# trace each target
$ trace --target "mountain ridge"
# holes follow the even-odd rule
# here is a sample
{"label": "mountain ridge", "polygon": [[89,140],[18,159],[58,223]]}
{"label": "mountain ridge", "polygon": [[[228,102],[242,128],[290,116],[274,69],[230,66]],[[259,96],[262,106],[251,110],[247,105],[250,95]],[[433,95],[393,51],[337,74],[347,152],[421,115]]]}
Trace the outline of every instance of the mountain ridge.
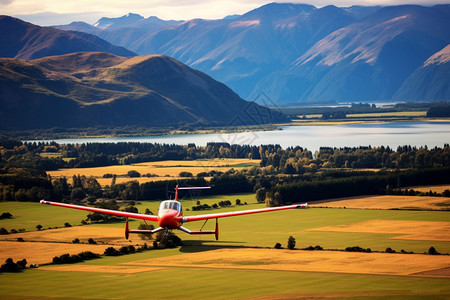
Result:
{"label": "mountain ridge", "polygon": [[103,51],[124,56],[133,56],[137,54],[122,47],[112,45],[106,41],[101,39],[97,36],[82,32],[70,32],[57,29],[50,27],[42,27],[14,18],[7,16],[0,16],[0,43],[3,45],[0,49],[0,57],[8,57],[22,59],[33,59],[47,56],[71,53],[82,51]]}
{"label": "mountain ridge", "polygon": [[[199,71],[194,70],[169,57],[161,55],[139,56],[128,58],[100,52],[83,52],[42,58],[34,60],[21,60],[9,58],[0,58],[0,116],[2,129],[18,129],[59,127],[120,126],[137,125],[146,127],[215,126],[232,126],[237,118],[242,125],[264,124],[249,113],[252,108],[267,113],[268,109],[242,99],[227,87]],[[276,115],[270,111],[273,117],[265,123],[288,120],[282,115]]]}
{"label": "mountain ridge", "polygon": [[[405,81],[431,56],[450,42],[450,5],[437,5],[429,7],[419,5],[338,7],[331,5],[319,8],[309,5],[286,3],[269,3],[239,16],[215,20],[195,19],[149,31],[127,30],[122,39],[110,31],[102,31],[101,36],[110,41],[128,48],[142,55],[156,53],[167,55],[203,72],[228,85],[242,97],[248,99],[257,99],[261,93],[266,93],[277,104],[287,103],[353,101],[393,100]],[[450,99],[450,93],[443,96]],[[358,84],[351,84],[355,79]],[[416,81],[415,85],[424,84]]]}

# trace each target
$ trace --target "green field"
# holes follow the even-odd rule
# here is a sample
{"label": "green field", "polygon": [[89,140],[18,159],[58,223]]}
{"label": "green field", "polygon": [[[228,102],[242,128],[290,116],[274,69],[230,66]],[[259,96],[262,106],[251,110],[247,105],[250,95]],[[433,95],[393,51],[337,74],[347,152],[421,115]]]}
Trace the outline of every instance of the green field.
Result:
{"label": "green field", "polygon": [[[0,297],[7,299],[107,299],[140,298],[168,299],[173,297],[192,299],[238,299],[276,296],[280,298],[322,298],[326,297],[360,299],[371,298],[421,299],[425,298],[446,299],[450,298],[450,286],[448,278],[440,278],[334,273],[224,269],[209,269],[198,267],[169,267],[149,272],[126,274],[53,271],[43,267],[36,270],[28,270],[19,274],[0,274]],[[175,256],[233,246],[260,247],[273,247],[277,241],[285,247],[289,235],[295,236],[298,248],[319,245],[326,249],[343,249],[349,246],[358,246],[383,252],[388,246],[398,251],[403,250],[424,253],[433,245],[440,253],[450,253],[450,242],[390,239],[400,234],[354,233],[348,232],[303,231],[326,226],[341,225],[373,220],[408,220],[413,221],[450,222],[448,211],[416,211],[308,208],[220,219],[220,239],[217,243],[212,236],[189,236],[179,231],[175,231],[183,240],[185,245],[176,249],[154,250],[136,254],[117,257],[106,257],[80,264],[88,265],[120,266],[125,263],[153,258]],[[31,203],[5,202],[0,204],[0,212],[9,211],[17,218],[10,220],[0,220],[0,227],[35,229],[35,224],[41,223],[44,227],[61,226],[66,222],[75,224],[86,216],[86,212]],[[186,197],[182,202],[186,215],[258,208],[265,204],[256,204],[252,194],[197,198]],[[229,200],[234,204],[237,198],[249,205],[197,212],[185,211],[198,201],[211,205],[222,200]],[[159,202],[143,202],[137,206],[142,213],[147,207],[156,214]],[[189,229],[198,230],[204,222],[192,222],[184,225]],[[91,225],[114,227],[122,234],[124,224],[108,224],[104,225]],[[210,219],[204,229],[212,229],[215,221]],[[139,221],[133,221],[130,226],[136,228]]]}
{"label": "green field", "polygon": [[303,298],[311,298],[311,293],[317,297],[333,296],[337,298],[343,298],[362,299],[371,296],[375,299],[389,297],[399,299],[423,299],[431,297],[435,299],[447,299],[450,295],[449,279],[443,279],[395,276],[361,275],[323,273],[307,272],[291,272],[240,270],[216,270],[196,268],[168,268],[153,272],[146,272],[129,275],[46,271],[29,271],[22,274],[9,274],[1,276],[0,287],[0,295],[4,295],[6,299],[121,299],[127,298],[166,299],[182,298],[187,299],[238,299],[280,295],[279,300],[295,293],[297,299],[303,294]]}
{"label": "green field", "polygon": [[[277,242],[285,246],[289,236],[296,238],[298,248],[319,245],[326,249],[344,249],[350,246],[358,246],[371,249],[375,251],[383,251],[388,247],[398,251],[402,249],[419,253],[426,252],[432,245],[442,253],[450,253],[450,242],[440,241],[403,240],[390,239],[402,234],[315,231],[304,231],[310,229],[322,227],[355,223],[371,220],[397,220],[450,222],[450,214],[444,211],[371,210],[348,209],[306,208],[308,209],[291,210],[219,219],[220,238],[218,242],[211,236],[192,236],[179,231],[174,231],[187,243],[201,241],[208,245],[220,246],[225,245],[253,247],[273,247]],[[81,220],[86,218],[87,212],[33,203],[3,202],[0,206],[0,212],[10,212],[15,218],[0,221],[0,226],[8,230],[24,228],[28,231],[36,230],[36,224],[41,224],[44,229],[50,227],[64,227],[65,222],[75,225],[80,224]],[[214,196],[207,198],[191,198],[187,197],[181,201],[185,210],[184,215],[192,215],[262,208],[265,204],[255,204],[254,194],[240,194],[238,195]],[[210,205],[223,200],[231,200],[233,207],[202,211],[185,211],[195,205],[197,200]],[[142,214],[148,207],[155,215],[159,206],[159,201],[142,201],[137,207]],[[204,221],[198,221],[183,225],[192,230],[199,230]],[[90,226],[98,226],[117,227],[119,232],[123,231],[124,224],[119,223]],[[203,229],[214,229],[215,221],[210,219]],[[129,223],[131,228],[137,228],[140,220],[133,220]],[[249,205],[234,206],[236,198]]]}
{"label": "green field", "polygon": [[81,224],[81,220],[86,219],[87,213],[82,211],[74,210],[70,210],[58,207],[51,207],[47,205],[43,205],[38,203],[10,202],[0,202],[0,214],[4,212],[8,212],[12,214],[14,218],[12,219],[6,219],[0,220],[0,228],[3,227],[9,231],[12,229],[24,229],[27,231],[35,231],[38,224],[42,225],[44,229],[51,227],[63,227],[66,222],[70,223],[72,225],[77,225]]}

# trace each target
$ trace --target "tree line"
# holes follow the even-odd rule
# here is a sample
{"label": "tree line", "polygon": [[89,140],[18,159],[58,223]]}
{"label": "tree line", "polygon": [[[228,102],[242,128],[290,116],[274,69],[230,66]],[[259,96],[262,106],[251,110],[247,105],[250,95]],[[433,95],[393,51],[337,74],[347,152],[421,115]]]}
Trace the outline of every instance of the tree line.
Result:
{"label": "tree line", "polygon": [[[256,192],[259,202],[265,201],[270,205],[276,205],[292,202],[308,201],[336,197],[375,193],[385,193],[389,190],[410,185],[448,183],[450,162],[450,146],[446,143],[443,148],[435,148],[403,146],[394,150],[388,147],[321,148],[314,153],[300,146],[284,148],[278,145],[245,146],[222,143],[210,143],[205,146],[198,146],[191,144],[185,146],[141,143],[92,143],[76,145],[62,145],[55,143],[26,143],[8,140],[0,140],[0,201],[37,201],[44,199],[77,203],[96,204],[97,199],[134,200],[153,200],[174,198],[173,192],[177,184],[188,186],[212,186],[212,189],[202,191],[202,195]],[[98,165],[170,159],[186,160],[199,158],[249,158],[260,159],[260,165],[237,171],[233,169],[226,172],[210,172],[190,177],[182,181],[171,180],[141,183],[130,178],[129,182],[119,184],[115,182],[116,175],[110,173],[111,184],[103,188],[95,178],[79,175],[68,178],[52,178],[46,174],[47,170],[60,167]],[[186,191],[180,192],[180,198],[188,195]],[[212,176],[208,183],[203,176]],[[378,172],[362,170],[377,168]],[[92,157],[104,157],[96,160]]]}

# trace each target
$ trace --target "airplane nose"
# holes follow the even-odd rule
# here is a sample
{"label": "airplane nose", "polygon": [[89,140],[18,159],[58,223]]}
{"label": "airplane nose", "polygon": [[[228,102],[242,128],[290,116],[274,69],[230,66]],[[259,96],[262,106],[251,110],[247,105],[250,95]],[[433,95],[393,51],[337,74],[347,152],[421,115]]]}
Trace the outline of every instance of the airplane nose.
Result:
{"label": "airplane nose", "polygon": [[170,211],[165,213],[160,217],[159,222],[159,226],[164,228],[175,229],[179,227],[179,223],[177,219],[178,213],[178,211]]}

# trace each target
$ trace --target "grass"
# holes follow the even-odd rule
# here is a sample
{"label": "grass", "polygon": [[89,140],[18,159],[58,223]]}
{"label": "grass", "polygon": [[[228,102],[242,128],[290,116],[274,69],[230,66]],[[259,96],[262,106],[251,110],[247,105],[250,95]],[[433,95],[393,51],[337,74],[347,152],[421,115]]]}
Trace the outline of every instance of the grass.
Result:
{"label": "grass", "polygon": [[447,208],[442,207],[442,203],[446,203],[450,204],[450,198],[423,196],[386,195],[382,195],[378,196],[360,196],[348,198],[325,201],[321,201],[320,203],[312,203],[311,206],[316,207],[341,208],[371,209],[405,209],[428,210],[444,210]]}
{"label": "grass", "polygon": [[[449,222],[448,212],[442,211],[369,210],[349,209],[306,208],[308,209],[291,210],[219,219],[220,235],[220,240],[216,242],[212,236],[191,236],[179,231],[175,233],[188,243],[193,244],[200,241],[212,246],[223,246],[272,247],[279,241],[284,247],[290,234],[297,240],[297,247],[301,248],[313,245],[320,245],[326,249],[344,249],[350,246],[359,246],[383,252],[388,246],[398,251],[402,249],[419,253],[425,252],[433,245],[440,253],[450,253],[450,242],[391,239],[403,235],[398,233],[339,232],[321,231],[308,231],[308,229],[316,229],[321,227],[343,225],[375,220],[381,220]],[[78,224],[86,217],[87,212],[32,203],[3,202],[1,207],[12,214],[17,218],[9,220],[0,220],[0,227],[32,230],[36,230],[35,226],[40,223],[44,228],[56,226],[63,227],[66,221],[73,225]],[[186,198],[181,200],[184,208],[184,215],[192,215],[252,209],[264,207],[264,204],[256,204],[253,193],[199,198]],[[237,198],[250,204],[213,210],[199,211],[185,211],[196,204],[196,200],[211,205],[223,200],[229,200],[234,204]],[[142,214],[147,207],[156,215],[160,201],[142,201],[137,207]],[[119,236],[123,236],[123,223],[100,225],[90,225],[92,226],[117,228]],[[192,230],[199,230],[204,222],[198,221],[183,225]],[[214,220],[210,220],[205,226],[205,230],[214,230]],[[137,228],[140,220],[135,220],[129,224],[131,228]]]}
{"label": "grass", "polygon": [[[19,297],[30,299],[39,298],[58,298],[73,299],[80,298],[111,299],[138,298],[144,295],[159,299],[181,298],[186,299],[235,299],[278,296],[280,298],[286,298],[290,295],[302,296],[306,298],[332,296],[340,298],[363,297],[371,296],[380,297],[387,296],[398,298],[424,298],[431,296],[439,296],[443,298],[450,293],[448,279],[413,277],[348,274],[339,274],[315,272],[296,272],[245,270],[230,270],[195,268],[166,268],[156,271],[139,273],[128,275],[123,274],[52,271],[40,271],[26,272],[22,274],[5,274],[0,282],[0,294],[6,298]],[[150,251],[139,256],[151,257],[154,253],[164,251]],[[26,289],[22,286],[26,282]]]}
{"label": "grass", "polygon": [[[19,274],[2,274],[0,284],[0,297],[9,298],[111,298],[117,299],[141,297],[145,295],[161,299],[180,297],[191,299],[215,298],[219,299],[267,297],[290,298],[321,298],[325,297],[346,298],[401,298],[408,299],[432,297],[445,299],[450,296],[449,279],[406,276],[371,275],[275,270],[257,270],[253,268],[265,263],[249,261],[235,262],[231,261],[232,265],[245,266],[245,269],[205,268],[207,263],[196,266],[180,266],[164,267],[150,271],[137,273],[108,272],[100,273],[83,272],[82,268],[77,271],[48,270],[44,267]],[[448,212],[438,211],[421,211],[308,208],[300,210],[291,210],[220,219],[220,239],[217,243],[212,236],[189,236],[176,230],[186,245],[178,249],[154,250],[136,254],[117,257],[106,257],[76,265],[103,266],[107,269],[124,268],[129,263],[158,258],[160,262],[183,261],[184,255],[206,251],[237,246],[272,247],[279,241],[285,248],[288,236],[293,235],[297,242],[296,248],[319,245],[326,249],[343,249],[349,246],[357,246],[382,251],[389,246],[398,251],[402,249],[418,253],[425,252],[433,245],[440,253],[450,253],[450,242],[391,239],[403,235],[395,233],[308,231],[322,227],[352,224],[376,220],[449,222]],[[0,206],[2,211],[10,211],[17,219],[0,221],[0,228],[9,222],[18,229],[22,223],[34,230],[35,222],[40,222],[44,227],[48,224],[63,226],[64,222],[72,222],[85,218],[86,212],[31,203],[3,202]],[[253,194],[234,195],[196,198],[186,197],[181,201],[185,210],[197,201],[211,205],[223,200],[230,200],[233,204],[237,198],[249,205],[198,212],[185,211],[185,215],[257,208],[265,206],[255,203]],[[124,224],[79,226],[91,230],[114,227],[121,236]],[[143,202],[137,206],[142,213],[147,208],[156,213],[159,201]],[[189,229],[197,230],[202,226],[203,221],[184,224]],[[212,229],[214,221],[206,224],[205,229]],[[130,227],[137,228],[138,221],[130,223]],[[403,257],[412,257],[405,254],[391,254]]]}
{"label": "grass", "polygon": [[59,207],[44,205],[38,203],[16,202],[0,202],[0,213],[8,212],[12,214],[14,218],[12,219],[6,219],[0,220],[0,226],[8,230],[14,229],[18,230],[23,229],[30,231],[36,230],[36,226],[39,224],[43,226],[43,230],[49,227],[63,227],[66,222],[70,223],[72,225],[77,225],[81,224],[81,220],[86,219],[87,212],[75,210],[68,211],[67,209]]}

